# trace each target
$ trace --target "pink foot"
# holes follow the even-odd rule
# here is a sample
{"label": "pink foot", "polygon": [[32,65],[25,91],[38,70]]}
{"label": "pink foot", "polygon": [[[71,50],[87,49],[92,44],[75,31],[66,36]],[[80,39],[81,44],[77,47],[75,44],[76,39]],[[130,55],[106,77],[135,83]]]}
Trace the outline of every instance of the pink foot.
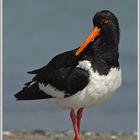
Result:
{"label": "pink foot", "polygon": [[75,135],[74,140],[81,140],[80,136],[76,136]]}

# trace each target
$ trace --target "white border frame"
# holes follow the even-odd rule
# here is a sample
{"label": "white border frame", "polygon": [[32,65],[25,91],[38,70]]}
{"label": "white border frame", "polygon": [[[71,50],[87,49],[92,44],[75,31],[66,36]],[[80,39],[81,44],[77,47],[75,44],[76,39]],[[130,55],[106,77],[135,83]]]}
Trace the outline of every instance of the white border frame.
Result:
{"label": "white border frame", "polygon": [[140,92],[140,88],[139,85],[140,87],[139,83],[140,84],[139,80],[140,76],[139,72],[140,70],[140,65],[139,67],[140,61],[140,48],[139,50],[140,44],[140,37],[139,39],[140,35],[139,37],[140,33],[140,13],[139,15],[140,11],[140,4],[139,0],[137,0],[137,131],[138,135],[137,133],[138,137],[138,140],[140,139],[140,119],[139,121],[140,113],[140,94],[139,96]]}
{"label": "white border frame", "polygon": [[[0,0],[0,139],[3,140],[3,135],[2,137],[3,129],[3,0]],[[140,13],[139,15],[140,11],[140,4],[139,0],[137,0],[137,128],[138,140],[140,140],[140,119],[139,121],[140,113],[140,89],[139,84],[140,84],[139,80],[140,76],[139,72],[140,70],[140,48],[139,50],[140,44]]]}
{"label": "white border frame", "polygon": [[4,1],[0,0],[0,139],[2,140],[3,138],[2,134],[3,130],[3,70],[2,72],[3,64],[3,37],[2,39],[3,33],[3,26],[2,22],[3,16],[3,2]]}

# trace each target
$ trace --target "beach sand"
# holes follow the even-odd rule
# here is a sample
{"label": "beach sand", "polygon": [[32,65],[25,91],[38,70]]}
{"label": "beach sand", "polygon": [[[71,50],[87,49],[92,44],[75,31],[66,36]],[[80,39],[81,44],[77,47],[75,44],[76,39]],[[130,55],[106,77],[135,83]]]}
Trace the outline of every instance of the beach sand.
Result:
{"label": "beach sand", "polygon": [[[35,130],[31,132],[24,130],[20,131],[4,131],[3,134],[3,140],[73,140],[73,138],[74,134],[72,130],[61,132],[50,132],[42,130]],[[100,132],[86,131],[82,131],[81,134],[82,140],[138,140],[137,137],[137,132],[125,133],[120,131],[118,132],[112,132],[108,133],[102,132],[98,133]]]}

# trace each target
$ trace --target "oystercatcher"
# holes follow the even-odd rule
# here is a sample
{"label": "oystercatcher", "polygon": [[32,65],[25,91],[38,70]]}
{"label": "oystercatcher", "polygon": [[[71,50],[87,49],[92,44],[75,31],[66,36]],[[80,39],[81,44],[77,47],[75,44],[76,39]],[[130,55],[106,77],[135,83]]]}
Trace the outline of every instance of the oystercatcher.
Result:
{"label": "oystercatcher", "polygon": [[121,69],[118,60],[119,56],[118,47],[120,35],[119,30],[119,24],[117,19],[115,15],[111,12],[107,10],[102,10],[104,11],[97,12],[93,18],[93,24],[94,26],[90,34],[80,47],[73,50],[62,53],[56,56],[45,66],[39,69],[27,72],[31,74],[35,74],[34,78],[30,82],[26,83],[23,89],[14,96],[19,100],[24,100],[47,99],[51,103],[62,108],[71,109],[70,115],[72,122],[75,134],[74,140],[81,140],[80,135],[80,122],[84,108],[97,105],[105,101],[110,98],[115,91],[120,87],[121,83]]}

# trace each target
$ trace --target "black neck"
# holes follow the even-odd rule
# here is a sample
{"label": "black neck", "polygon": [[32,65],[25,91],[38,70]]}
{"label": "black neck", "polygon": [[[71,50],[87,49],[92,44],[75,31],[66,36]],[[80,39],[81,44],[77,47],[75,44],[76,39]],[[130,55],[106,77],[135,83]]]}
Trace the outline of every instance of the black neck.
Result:
{"label": "black neck", "polygon": [[118,47],[120,36],[119,29],[116,29],[112,30],[108,28],[108,29],[102,31],[100,37],[101,40],[107,44],[112,44],[114,46]]}
{"label": "black neck", "polygon": [[[94,71],[98,71],[100,75],[107,75],[110,69],[111,68],[115,68],[113,67],[119,68],[119,64],[118,60],[119,56],[118,49],[118,44],[119,42],[112,37],[111,38],[108,36],[100,36],[93,41],[95,42],[91,42],[86,49],[82,54],[80,58],[82,60],[87,60],[91,61]],[[119,41],[119,38],[118,39]]]}

